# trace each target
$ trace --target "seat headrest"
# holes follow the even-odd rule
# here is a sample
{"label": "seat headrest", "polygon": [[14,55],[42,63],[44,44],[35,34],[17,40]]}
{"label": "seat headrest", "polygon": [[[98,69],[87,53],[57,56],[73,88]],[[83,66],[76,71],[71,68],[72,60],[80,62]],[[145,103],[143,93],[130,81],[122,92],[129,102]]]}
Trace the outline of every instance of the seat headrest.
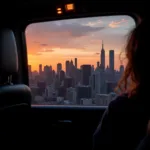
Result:
{"label": "seat headrest", "polygon": [[19,84],[17,85],[9,85],[1,86],[0,89],[0,110],[8,108],[9,110],[9,107],[15,107],[17,105],[24,104],[22,105],[27,104],[29,107],[31,104],[32,97],[31,90],[27,85]]}
{"label": "seat headrest", "polygon": [[0,75],[4,74],[5,75],[12,75],[12,74],[17,72],[18,70],[18,58],[16,42],[14,34],[12,30],[8,29],[4,29],[0,30]]}

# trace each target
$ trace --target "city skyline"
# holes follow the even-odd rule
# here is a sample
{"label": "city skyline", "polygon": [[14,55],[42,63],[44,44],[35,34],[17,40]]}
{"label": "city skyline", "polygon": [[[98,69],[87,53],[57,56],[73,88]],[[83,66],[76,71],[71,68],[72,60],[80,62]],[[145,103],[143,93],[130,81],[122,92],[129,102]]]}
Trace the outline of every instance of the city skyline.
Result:
{"label": "city skyline", "polygon": [[[33,72],[37,71],[36,72],[40,73],[44,71],[44,67],[50,67],[51,69],[49,70],[53,71],[53,70],[56,71],[54,72],[58,74],[58,72],[63,71],[66,73],[67,73],[67,67],[71,62],[73,66],[78,69],[81,69],[82,65],[90,65],[91,67],[95,67],[92,69],[96,70],[95,69],[100,67],[104,69],[108,69],[109,67],[109,69],[118,71],[120,70],[120,66],[123,65],[124,68],[125,66],[124,64],[120,64],[119,68],[118,69],[118,70],[114,68],[115,64],[114,60],[115,58],[115,51],[113,50],[109,50],[109,61],[107,65],[105,65],[105,51],[103,43],[102,42],[102,47],[101,51],[99,55],[100,60],[103,60],[101,64],[100,61],[97,61],[96,65],[95,66],[90,64],[91,63],[87,64],[83,64],[80,66],[78,66],[78,58],[74,58],[74,60],[70,59],[72,60],[66,60],[65,63],[65,68],[63,69],[62,63],[57,62],[59,63],[55,64],[57,65],[56,70],[55,70],[52,68],[54,67],[50,65],[46,65],[44,66],[43,64],[39,64],[38,66],[38,70],[34,70],[34,71],[32,69],[32,65],[29,64],[28,67],[29,65],[29,69],[30,71],[28,72]],[[69,63],[68,65],[66,64]]]}
{"label": "city skyline", "polygon": [[113,90],[116,86],[118,81],[122,75],[124,71],[124,67],[125,66],[121,65],[118,71],[114,70],[114,61],[115,51],[110,49],[109,54],[109,67],[105,65],[105,53],[104,44],[102,43],[101,51],[99,56],[101,63],[97,62],[97,66],[95,69],[89,64],[83,64],[79,69],[77,68],[78,64],[78,60],[76,57],[74,60],[74,64],[72,60],[70,61],[66,60],[66,70],[62,71],[62,64],[57,62],[57,70],[56,72],[52,70],[52,66],[44,66],[41,64],[39,64],[39,72],[37,73],[31,71],[32,66],[30,65],[28,66],[29,72],[29,82],[31,89],[33,92],[33,103],[41,104],[60,105],[108,105],[113,98],[118,94]]}
{"label": "city skyline", "polygon": [[119,69],[120,65],[119,55],[122,51],[124,47],[126,37],[130,30],[135,26],[135,22],[131,17],[127,16],[112,16],[108,17],[97,17],[76,19],[56,21],[51,22],[39,23],[33,24],[28,27],[26,31],[26,35],[28,55],[28,64],[32,66],[32,71],[39,70],[39,64],[45,65],[52,66],[55,71],[57,70],[57,63],[62,63],[62,69],[65,70],[65,66],[66,60],[72,61],[76,58],[78,59],[78,69],[83,64],[87,64],[94,65],[95,68],[98,60],[100,62],[100,55],[102,40],[104,41],[105,57],[105,68],[109,63],[109,50],[115,50],[115,69]]}

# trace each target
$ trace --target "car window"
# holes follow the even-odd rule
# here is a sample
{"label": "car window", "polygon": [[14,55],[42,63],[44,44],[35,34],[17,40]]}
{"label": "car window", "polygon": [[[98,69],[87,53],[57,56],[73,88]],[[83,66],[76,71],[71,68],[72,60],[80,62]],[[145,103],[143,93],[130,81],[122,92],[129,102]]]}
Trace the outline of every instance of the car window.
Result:
{"label": "car window", "polygon": [[135,21],[129,16],[121,15],[119,16],[115,16],[93,17],[73,19],[55,21],[43,22],[31,24],[26,28],[26,39],[28,55],[29,82],[33,97],[32,104],[57,105],[68,105],[101,106],[107,106],[117,95],[115,88],[124,71],[127,62],[126,62],[124,50],[125,50],[125,46],[129,32],[135,27]]}

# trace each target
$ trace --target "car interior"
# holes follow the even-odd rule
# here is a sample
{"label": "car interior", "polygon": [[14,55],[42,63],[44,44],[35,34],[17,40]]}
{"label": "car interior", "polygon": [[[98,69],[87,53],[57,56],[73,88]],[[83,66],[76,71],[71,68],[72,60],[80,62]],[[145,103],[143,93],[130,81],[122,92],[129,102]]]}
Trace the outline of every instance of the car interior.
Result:
{"label": "car interior", "polygon": [[[101,16],[122,15],[128,15],[132,17],[137,24],[142,19],[148,16],[147,10],[145,7],[146,3],[143,1],[121,1],[97,0],[95,1],[91,0],[87,1],[83,0],[56,0],[52,1],[44,0],[33,1],[35,0],[25,1],[18,1],[16,0],[9,4],[10,6],[3,4],[2,5],[7,13],[4,14],[3,10],[1,10],[0,40],[0,92],[0,107],[1,125],[0,132],[2,136],[1,144],[5,147],[9,146],[13,147],[24,148],[24,147],[29,148],[29,147],[47,149],[73,149],[71,148],[91,150],[92,148],[92,138],[93,134],[96,129],[107,106],[82,106],[38,105],[31,105],[32,97],[32,92],[29,85],[28,64],[28,58],[25,33],[26,28],[29,24],[46,21],[50,21],[67,19],[91,17]],[[70,4],[70,3],[75,5],[73,11],[64,11],[61,15],[57,13],[57,8],[60,7],[64,10],[66,4]]]}

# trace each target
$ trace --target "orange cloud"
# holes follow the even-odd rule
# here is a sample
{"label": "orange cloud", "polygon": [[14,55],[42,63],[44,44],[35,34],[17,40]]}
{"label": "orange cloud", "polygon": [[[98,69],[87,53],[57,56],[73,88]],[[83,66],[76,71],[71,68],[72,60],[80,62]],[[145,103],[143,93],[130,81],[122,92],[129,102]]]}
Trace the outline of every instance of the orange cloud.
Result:
{"label": "orange cloud", "polygon": [[43,43],[39,45],[42,46],[44,47],[49,45],[47,44]]}
{"label": "orange cloud", "polygon": [[54,50],[50,49],[44,49],[44,50],[40,52],[54,52]]}
{"label": "orange cloud", "polygon": [[123,19],[120,21],[112,21],[109,25],[109,27],[113,28],[117,28],[120,27],[120,24],[127,23],[129,21],[124,19]]}

